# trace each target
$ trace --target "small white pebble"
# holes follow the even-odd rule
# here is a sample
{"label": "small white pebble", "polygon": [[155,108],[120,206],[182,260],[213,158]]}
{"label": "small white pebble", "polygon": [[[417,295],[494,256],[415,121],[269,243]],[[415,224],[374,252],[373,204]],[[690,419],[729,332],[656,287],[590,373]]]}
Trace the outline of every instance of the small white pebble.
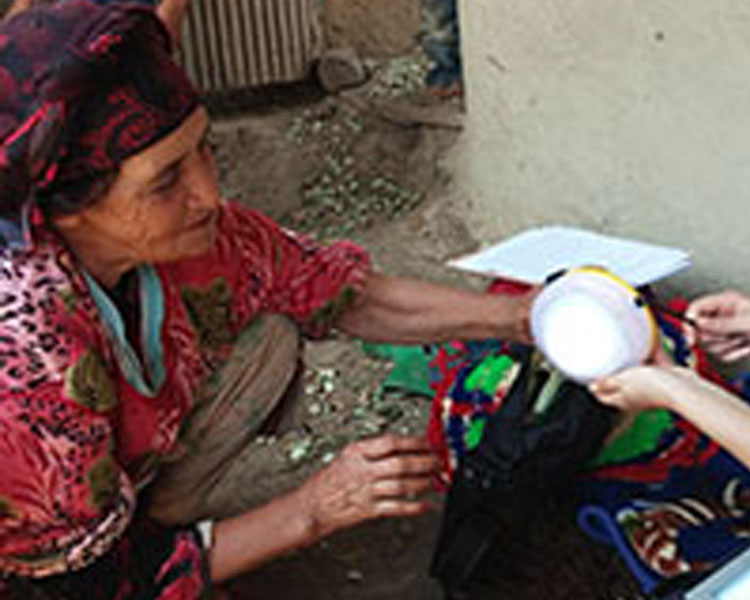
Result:
{"label": "small white pebble", "polygon": [[364,577],[363,573],[359,570],[355,569],[350,569],[346,575],[347,579],[352,582],[358,582],[363,581]]}

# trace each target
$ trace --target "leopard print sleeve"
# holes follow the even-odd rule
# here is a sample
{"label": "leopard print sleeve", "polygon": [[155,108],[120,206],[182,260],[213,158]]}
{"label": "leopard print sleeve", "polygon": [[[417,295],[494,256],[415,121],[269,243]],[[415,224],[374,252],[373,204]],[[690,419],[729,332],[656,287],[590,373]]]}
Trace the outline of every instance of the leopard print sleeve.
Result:
{"label": "leopard print sleeve", "polygon": [[[61,590],[84,589],[94,581],[110,591],[88,597],[117,598],[151,597],[156,598],[197,598],[207,586],[205,555],[198,534],[191,529],[173,531],[154,527],[144,530],[143,519],[136,518],[136,493],[126,472],[118,465],[115,440],[118,410],[118,388],[112,372],[112,359],[93,305],[57,252],[38,249],[27,255],[0,253],[0,580],[7,579],[17,588],[26,584],[49,588],[55,598],[66,597]],[[132,549],[136,543],[156,550],[145,555]],[[192,591],[187,595],[172,596],[177,588]]]}
{"label": "leopard print sleeve", "polygon": [[25,253],[4,252],[0,258],[0,473],[0,571],[40,577],[85,566],[121,536],[132,514],[135,498],[126,475],[120,471],[113,457],[112,430],[109,420],[116,403],[116,391],[106,369],[94,325],[84,305],[74,306],[75,287],[51,248]]}

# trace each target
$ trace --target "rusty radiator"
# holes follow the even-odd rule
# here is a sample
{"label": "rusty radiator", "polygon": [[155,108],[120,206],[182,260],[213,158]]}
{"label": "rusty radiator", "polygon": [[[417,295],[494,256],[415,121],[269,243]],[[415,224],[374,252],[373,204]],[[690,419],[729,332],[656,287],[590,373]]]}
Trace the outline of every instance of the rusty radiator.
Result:
{"label": "rusty radiator", "polygon": [[194,0],[184,25],[180,60],[198,87],[207,93],[222,93],[262,86],[300,81],[309,74],[311,65],[320,54],[322,46],[319,0]]}

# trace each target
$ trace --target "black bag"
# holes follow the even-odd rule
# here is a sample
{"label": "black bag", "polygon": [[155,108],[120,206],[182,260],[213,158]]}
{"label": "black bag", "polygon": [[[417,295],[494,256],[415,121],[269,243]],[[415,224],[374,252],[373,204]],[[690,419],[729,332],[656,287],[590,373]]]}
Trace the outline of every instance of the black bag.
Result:
{"label": "black bag", "polygon": [[539,366],[532,348],[521,347],[514,353],[523,366],[500,408],[487,422],[481,442],[460,460],[447,498],[441,530],[431,566],[431,575],[439,580],[447,591],[459,591],[469,583],[499,531],[498,512],[511,510],[521,515],[539,505],[541,500],[571,480],[597,451],[611,428],[615,413],[598,402],[585,387],[566,380],[555,390],[550,408],[540,415],[532,411],[539,393],[549,376],[549,372]]}

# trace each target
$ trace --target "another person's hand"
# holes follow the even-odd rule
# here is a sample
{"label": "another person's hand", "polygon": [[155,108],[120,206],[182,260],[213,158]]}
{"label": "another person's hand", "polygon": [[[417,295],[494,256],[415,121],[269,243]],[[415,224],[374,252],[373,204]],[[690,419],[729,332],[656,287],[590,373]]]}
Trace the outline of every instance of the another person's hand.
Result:
{"label": "another person's hand", "polygon": [[675,409],[674,403],[680,398],[680,390],[691,383],[696,377],[693,371],[681,367],[671,366],[660,366],[653,364],[634,367],[591,383],[589,389],[603,404],[620,409],[626,412],[657,408]]}
{"label": "another person's hand", "polygon": [[737,291],[726,291],[705,296],[693,301],[685,314],[698,325],[698,331],[688,328],[688,342],[692,344],[697,343],[721,360],[729,362],[739,360],[750,356],[750,297]]}
{"label": "another person's hand", "polygon": [[332,463],[309,479],[303,486],[302,491],[307,495],[307,505],[314,523],[316,537],[323,537],[334,532],[367,520],[382,517],[402,517],[415,516],[424,513],[430,505],[417,497],[431,488],[433,479],[439,470],[439,461],[424,438],[387,435],[380,437],[356,442],[346,447]]}

